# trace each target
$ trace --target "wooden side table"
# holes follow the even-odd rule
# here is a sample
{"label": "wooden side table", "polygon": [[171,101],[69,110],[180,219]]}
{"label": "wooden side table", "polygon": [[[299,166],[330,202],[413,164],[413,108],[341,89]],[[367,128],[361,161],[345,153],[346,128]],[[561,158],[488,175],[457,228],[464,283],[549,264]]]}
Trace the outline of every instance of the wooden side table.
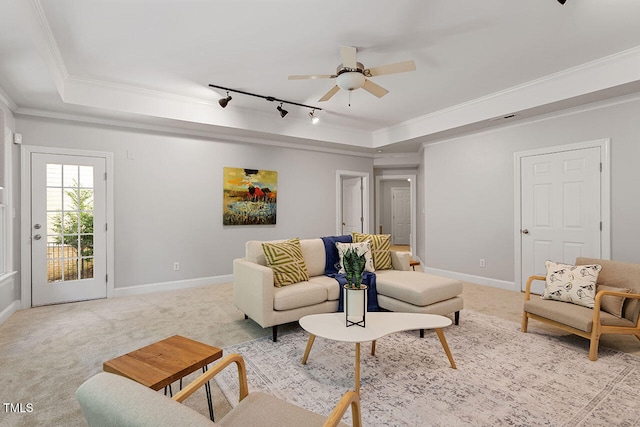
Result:
{"label": "wooden side table", "polygon": [[[209,364],[222,357],[223,350],[179,335],[175,335],[103,363],[103,371],[124,376],[157,391],[163,388],[169,387],[174,382],[201,368],[205,372]],[[210,385],[208,381],[205,386],[211,421],[214,419]]]}
{"label": "wooden side table", "polygon": [[420,262],[415,260],[410,260],[410,267],[412,267],[415,272],[415,266],[419,266],[420,264]]}

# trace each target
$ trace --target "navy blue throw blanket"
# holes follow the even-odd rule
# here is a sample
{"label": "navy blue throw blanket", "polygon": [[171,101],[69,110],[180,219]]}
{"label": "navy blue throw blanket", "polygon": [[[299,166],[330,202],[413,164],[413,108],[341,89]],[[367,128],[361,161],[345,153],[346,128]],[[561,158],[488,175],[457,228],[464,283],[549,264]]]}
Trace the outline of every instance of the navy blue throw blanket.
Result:
{"label": "navy blue throw blanket", "polygon": [[[343,235],[341,236],[332,236],[322,237],[325,248],[326,257],[325,268],[325,275],[334,278],[338,281],[340,287],[338,312],[344,312],[343,287],[347,283],[346,276],[338,273],[340,267],[339,262],[339,254],[335,242],[348,243],[352,243],[352,239],[350,235]],[[368,285],[367,298],[367,311],[371,312],[379,310],[377,301],[376,278],[375,273],[363,272],[363,284]]]}

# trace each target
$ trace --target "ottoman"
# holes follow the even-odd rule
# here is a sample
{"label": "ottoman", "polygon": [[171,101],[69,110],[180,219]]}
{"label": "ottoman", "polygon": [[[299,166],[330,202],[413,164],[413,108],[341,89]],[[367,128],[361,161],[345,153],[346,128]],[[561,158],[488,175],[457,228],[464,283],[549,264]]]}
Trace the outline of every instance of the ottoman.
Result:
{"label": "ottoman", "polygon": [[390,270],[377,270],[376,275],[376,285],[378,296],[378,305],[383,309],[396,312],[422,313],[444,315],[455,313],[455,325],[459,324],[459,312],[463,307],[463,299],[461,295],[463,288],[462,282],[458,280],[429,274],[421,272]]}

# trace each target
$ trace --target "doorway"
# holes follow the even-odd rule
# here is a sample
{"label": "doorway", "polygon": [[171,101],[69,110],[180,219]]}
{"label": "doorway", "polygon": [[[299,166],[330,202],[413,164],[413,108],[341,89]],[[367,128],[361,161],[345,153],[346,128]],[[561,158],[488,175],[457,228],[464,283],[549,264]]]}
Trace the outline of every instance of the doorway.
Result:
{"label": "doorway", "polygon": [[406,187],[392,187],[391,190],[392,197],[391,226],[391,240],[393,245],[410,245],[411,224],[410,195],[410,188]]}
{"label": "doorway", "polygon": [[113,285],[109,286],[109,272],[112,268],[112,231],[108,226],[112,213],[109,208],[110,190],[107,170],[111,167],[110,156],[103,153],[76,152],[43,148],[23,147],[23,205],[23,267],[24,276],[22,292],[25,297],[23,305],[35,306],[102,298],[113,292]]}
{"label": "doorway", "polygon": [[[413,256],[417,258],[416,249],[416,214],[417,210],[416,206],[416,175],[379,175],[376,177],[375,194],[375,213],[376,233],[380,230],[386,231],[383,225],[383,212],[384,206],[382,190],[383,182],[396,181],[400,181],[408,183],[409,195],[409,240],[408,238],[409,250]],[[386,234],[391,234],[392,230],[387,227]]]}
{"label": "doorway", "polygon": [[336,173],[336,235],[350,234],[354,231],[362,233],[369,233],[369,174],[360,172],[346,171],[337,170]]}
{"label": "doorway", "polygon": [[[523,290],[530,275],[545,275],[545,260],[571,264],[580,256],[609,259],[610,253],[609,173],[608,140],[576,144],[521,153],[516,153],[516,231],[516,276],[520,283],[519,289]],[[542,293],[544,284],[536,283],[532,289],[533,293]]]}

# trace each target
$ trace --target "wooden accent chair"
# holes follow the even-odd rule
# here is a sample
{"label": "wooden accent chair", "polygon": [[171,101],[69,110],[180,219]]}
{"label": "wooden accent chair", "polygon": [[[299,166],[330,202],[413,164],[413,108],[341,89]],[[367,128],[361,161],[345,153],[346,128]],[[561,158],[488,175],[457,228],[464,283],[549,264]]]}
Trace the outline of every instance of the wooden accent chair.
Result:
{"label": "wooden accent chair", "polygon": [[[263,427],[300,426],[310,427],[315,426],[331,427],[344,425],[340,420],[351,406],[354,427],[361,427],[361,417],[359,395],[353,391],[346,392],[328,418],[286,402],[262,392],[248,393],[245,363],[240,354],[230,354],[222,359],[171,398],[124,377],[104,372],[99,373],[90,378],[78,388],[76,395],[89,426],[109,427],[126,426],[150,427],[183,425],[188,426],[259,426]],[[237,365],[240,389],[240,403],[217,422],[213,422],[190,408],[180,403],[233,362]]]}
{"label": "wooden accent chair", "polygon": [[[530,287],[534,280],[547,281],[545,276],[532,276],[527,280],[522,323],[522,332],[527,332],[528,322],[530,318],[552,325],[590,340],[589,360],[593,361],[597,360],[599,340],[602,334],[628,334],[633,335],[640,340],[640,264],[633,264],[606,260],[578,257],[575,265],[599,264],[602,268],[598,276],[594,309],[565,302],[545,299],[538,297],[531,298]],[[620,298],[624,298],[620,317],[610,313],[610,306],[620,302]]]}

